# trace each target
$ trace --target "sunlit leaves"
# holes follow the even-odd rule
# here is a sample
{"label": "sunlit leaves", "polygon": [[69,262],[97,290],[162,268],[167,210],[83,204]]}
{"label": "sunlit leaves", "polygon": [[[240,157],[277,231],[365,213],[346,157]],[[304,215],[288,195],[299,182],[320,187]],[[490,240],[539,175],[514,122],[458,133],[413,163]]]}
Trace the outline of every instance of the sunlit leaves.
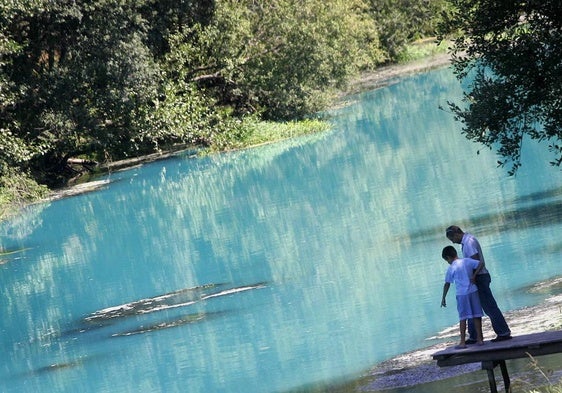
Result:
{"label": "sunlit leaves", "polygon": [[464,125],[463,131],[469,139],[483,144],[498,151],[500,165],[509,167],[508,174],[515,174],[521,165],[521,150],[526,140],[550,141],[549,148],[554,157],[550,164],[559,165],[562,161],[561,149],[557,148],[562,137],[562,21],[562,9],[559,1],[528,1],[500,2],[457,0],[449,0],[456,8],[442,26],[442,31],[460,31],[453,50],[455,71],[460,79],[477,75],[465,96],[463,106],[450,105],[457,117]]}
{"label": "sunlit leaves", "polygon": [[[371,69],[388,58],[380,42],[381,26],[374,17],[372,4],[365,0],[275,0],[271,1],[239,0],[19,0],[11,0],[0,3],[0,129],[7,131],[0,140],[3,149],[11,152],[3,162],[31,172],[41,182],[57,187],[76,174],[65,164],[70,157],[81,157],[100,161],[119,159],[152,152],[177,144],[195,144],[218,147],[230,145],[229,138],[246,138],[245,126],[253,121],[303,119],[327,107],[340,89],[361,70]],[[396,4],[403,18],[413,12],[408,28],[408,39],[429,32],[435,20],[433,16],[444,0],[432,0],[421,4],[405,0]],[[416,30],[419,21],[423,26]]]}
{"label": "sunlit leaves", "polygon": [[442,14],[448,10],[447,5],[447,0],[427,0],[423,1],[415,0],[369,0],[369,2],[377,30],[380,37],[381,45],[387,53],[387,60],[393,61],[397,59],[406,45],[420,38],[435,36],[438,23],[440,23]]}
{"label": "sunlit leaves", "polygon": [[174,64],[181,64],[192,72],[181,75],[214,96],[219,104],[232,106],[237,114],[260,113],[267,118],[276,119],[300,118],[324,107],[333,88],[340,86],[362,66],[376,61],[378,42],[373,24],[358,1],[339,1],[322,2],[315,0],[300,1],[280,0],[269,2],[239,1],[226,0],[217,2],[214,18],[207,26],[195,26],[175,37],[177,43],[168,59]]}

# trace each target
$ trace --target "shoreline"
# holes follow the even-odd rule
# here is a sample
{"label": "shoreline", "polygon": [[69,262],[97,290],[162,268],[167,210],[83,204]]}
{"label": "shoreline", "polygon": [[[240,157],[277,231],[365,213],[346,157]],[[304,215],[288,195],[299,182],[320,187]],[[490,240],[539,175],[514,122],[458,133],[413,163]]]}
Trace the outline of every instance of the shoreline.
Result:
{"label": "shoreline", "polygon": [[[27,203],[23,206],[13,206],[18,211],[27,206],[39,203],[51,201],[95,191],[106,186],[108,182],[98,180],[101,175],[111,172],[116,172],[135,168],[144,164],[169,158],[187,152],[195,155],[197,149],[192,146],[185,146],[180,148],[168,150],[147,155],[106,163],[99,166],[100,171],[90,175],[86,175],[84,180],[79,180],[57,189],[50,190],[47,196],[38,200]],[[350,81],[348,87],[339,94],[340,98],[364,91],[382,88],[396,82],[400,78],[424,72],[451,64],[451,56],[446,53],[439,53],[417,60],[401,64],[392,64],[380,67],[373,71],[363,73],[356,78]],[[10,215],[0,217],[0,221],[7,219]],[[274,140],[268,143],[277,142]]]}
{"label": "shoreline", "polygon": [[[432,358],[433,353],[457,344],[458,334],[458,325],[446,328],[434,336],[426,338],[426,341],[435,343],[397,356],[371,367],[365,375],[354,383],[354,391],[361,392],[374,392],[399,390],[407,387],[409,392],[413,392],[412,388],[422,388],[424,384],[431,383],[444,386],[439,391],[449,391],[452,378],[475,372],[484,374],[474,374],[484,378],[486,374],[482,372],[479,362],[458,366],[440,368]],[[509,323],[513,336],[562,329],[562,292],[546,297],[540,304],[506,312],[504,314]],[[560,290],[560,284],[562,277],[556,277],[551,280],[540,282],[527,290],[531,292],[554,288]],[[555,383],[562,378],[562,363],[558,361],[549,370],[552,374],[551,382]],[[484,340],[488,341],[495,336],[488,317],[483,320]],[[511,378],[524,382],[534,376],[519,372],[511,372]],[[538,357],[537,362],[540,367],[542,357]],[[522,359],[523,362],[531,363],[531,359]],[[562,358],[562,354],[548,356]]]}
{"label": "shoreline", "polygon": [[342,94],[342,96],[354,94],[364,91],[382,88],[395,82],[397,79],[420,73],[426,72],[431,70],[449,65],[451,65],[451,56],[445,53],[433,55],[425,58],[401,64],[393,64],[381,67],[374,71],[363,73],[356,79],[351,81],[347,89]]}
{"label": "shoreline", "polygon": [[[352,95],[360,92],[382,88],[394,83],[401,78],[446,66],[451,64],[451,58],[449,54],[444,53],[437,54],[421,59],[402,64],[393,64],[381,67],[374,71],[364,73],[350,82],[348,88],[341,93],[341,97]],[[93,180],[88,180],[67,186],[50,192],[48,197],[38,202],[41,202],[60,199],[94,191],[104,187],[110,182],[95,179],[101,174],[111,172],[117,172],[135,168],[151,162],[163,160],[177,156],[186,153],[196,157],[196,148],[187,147],[122,160],[104,164],[99,167],[101,172],[94,175]]]}

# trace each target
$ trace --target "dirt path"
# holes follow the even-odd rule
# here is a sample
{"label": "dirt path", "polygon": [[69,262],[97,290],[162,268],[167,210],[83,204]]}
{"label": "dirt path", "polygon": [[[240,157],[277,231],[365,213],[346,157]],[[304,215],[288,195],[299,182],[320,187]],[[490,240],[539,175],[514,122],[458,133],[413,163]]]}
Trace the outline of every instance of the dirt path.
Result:
{"label": "dirt path", "polygon": [[451,58],[449,54],[439,54],[423,59],[403,64],[385,66],[380,68],[375,71],[363,74],[360,78],[351,82],[345,94],[351,94],[363,91],[370,90],[386,86],[398,78],[419,73],[428,71],[437,68],[446,66],[451,64]]}

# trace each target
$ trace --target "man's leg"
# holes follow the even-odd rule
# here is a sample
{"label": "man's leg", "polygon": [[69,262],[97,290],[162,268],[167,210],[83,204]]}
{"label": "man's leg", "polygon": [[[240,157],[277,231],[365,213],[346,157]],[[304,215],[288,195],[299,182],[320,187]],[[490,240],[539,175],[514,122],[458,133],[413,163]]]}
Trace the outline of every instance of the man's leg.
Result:
{"label": "man's leg", "polygon": [[508,337],[512,334],[504,317],[495,300],[490,288],[491,279],[489,274],[479,274],[476,279],[476,284],[478,288],[478,293],[482,308],[485,314],[489,316],[494,332],[499,336]]}

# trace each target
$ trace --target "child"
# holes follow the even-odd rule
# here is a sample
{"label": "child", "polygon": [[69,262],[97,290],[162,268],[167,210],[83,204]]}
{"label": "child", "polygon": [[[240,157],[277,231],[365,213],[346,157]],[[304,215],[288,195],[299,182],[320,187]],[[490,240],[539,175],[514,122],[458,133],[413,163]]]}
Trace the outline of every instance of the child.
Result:
{"label": "child", "polygon": [[460,322],[460,344],[455,348],[466,348],[466,327],[468,319],[472,319],[477,333],[477,345],[483,345],[482,322],[483,313],[479,299],[476,285],[474,283],[476,276],[484,266],[483,262],[469,258],[458,258],[456,249],[452,246],[446,246],[442,252],[442,258],[446,260],[449,264],[445,277],[441,306],[446,308],[446,297],[451,283],[455,282],[456,292],[457,306]]}

